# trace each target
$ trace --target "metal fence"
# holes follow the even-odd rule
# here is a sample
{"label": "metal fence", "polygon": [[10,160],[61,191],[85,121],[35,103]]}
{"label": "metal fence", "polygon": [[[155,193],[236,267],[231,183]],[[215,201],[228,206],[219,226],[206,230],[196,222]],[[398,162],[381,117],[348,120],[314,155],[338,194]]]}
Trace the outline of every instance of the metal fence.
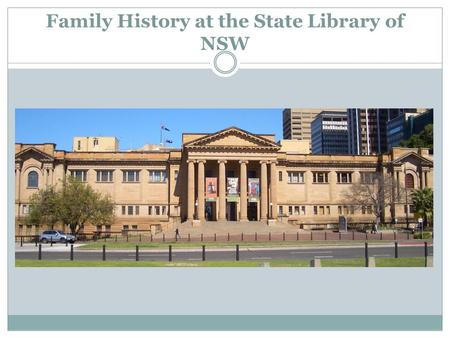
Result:
{"label": "metal fence", "polygon": [[[206,242],[268,242],[273,241],[277,242],[290,241],[389,241],[395,241],[414,240],[414,235],[409,232],[383,232],[373,233],[353,231],[345,232],[322,231],[318,232],[312,231],[308,233],[301,232],[293,233],[280,232],[274,233],[270,232],[260,233],[236,233],[218,234],[214,233],[202,234],[181,234],[179,237],[172,233],[168,234],[164,233],[155,235],[146,231],[141,231],[125,232],[114,232],[102,233],[98,232],[77,234],[77,241],[91,241],[95,242],[99,241],[108,242]],[[39,235],[29,235],[27,236],[15,236],[16,243],[20,243],[21,247],[25,243],[39,243]]]}

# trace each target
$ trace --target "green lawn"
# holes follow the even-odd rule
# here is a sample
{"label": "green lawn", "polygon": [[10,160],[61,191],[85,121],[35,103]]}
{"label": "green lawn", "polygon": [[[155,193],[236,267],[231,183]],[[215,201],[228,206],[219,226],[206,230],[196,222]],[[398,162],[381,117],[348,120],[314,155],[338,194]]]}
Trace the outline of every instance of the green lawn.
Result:
{"label": "green lawn", "polygon": [[[376,258],[376,267],[424,267],[425,261],[424,257],[412,257],[408,258]],[[321,261],[322,267],[364,267],[365,263],[365,258],[359,259],[324,259]]]}
{"label": "green lawn", "polygon": [[[177,262],[123,261],[66,261],[26,260],[18,259],[16,262],[16,267],[259,267],[263,266],[263,261],[216,261],[194,262],[181,261]],[[424,258],[420,257],[412,258],[376,258],[376,267],[424,267]],[[364,259],[321,259],[322,267],[364,267]],[[309,260],[272,260],[268,261],[271,267],[309,267]]]}

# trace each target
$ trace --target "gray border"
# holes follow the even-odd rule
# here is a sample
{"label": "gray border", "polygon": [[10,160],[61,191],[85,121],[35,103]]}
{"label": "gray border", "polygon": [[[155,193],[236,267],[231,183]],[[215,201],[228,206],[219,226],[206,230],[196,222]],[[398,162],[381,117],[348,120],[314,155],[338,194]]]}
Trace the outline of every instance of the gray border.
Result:
{"label": "gray border", "polygon": [[177,315],[165,316],[144,316],[140,315],[130,316],[43,316],[39,315],[31,316],[9,316],[8,321],[9,330],[36,331],[60,331],[75,330],[104,331],[120,330],[125,331],[140,331],[144,330],[159,331],[163,330],[180,331],[205,331],[209,330],[246,331],[292,331],[296,330],[345,331],[371,330],[378,331],[437,331],[442,330],[442,316],[342,316],[338,315],[300,316],[254,316],[250,315],[242,316],[197,316],[187,315],[181,316]]}
{"label": "gray border", "polygon": [[[437,226],[435,244],[435,268],[385,269],[381,268],[368,271],[363,269],[254,269],[250,268],[208,269],[172,269],[168,268],[142,269],[107,269],[72,268],[50,269],[14,268],[14,247],[11,239],[9,249],[9,314],[56,314],[54,304],[36,300],[36,290],[44,290],[51,286],[55,293],[75,289],[70,281],[82,278],[103,286],[101,295],[90,282],[84,293],[86,299],[95,298],[96,302],[86,307],[84,300],[74,299],[68,308],[58,308],[58,313],[67,315],[88,314],[120,315],[126,313],[149,315],[183,314],[296,315],[321,314],[326,308],[327,314],[396,315],[442,315],[442,228]],[[207,108],[211,107],[234,108],[295,106],[312,107],[328,106],[341,107],[355,106],[396,107],[434,107],[436,122],[435,186],[436,190],[436,222],[442,219],[442,151],[439,147],[442,137],[442,70],[242,70],[230,78],[219,78],[210,70],[78,70],[10,70],[9,83],[9,199],[14,201],[13,133],[15,108],[102,107],[166,107],[177,108],[190,107]],[[340,280],[350,283],[354,294],[365,297],[354,297],[344,292],[334,292],[329,283]],[[9,203],[10,216],[9,239],[14,236],[14,203]],[[417,299],[417,285],[428,284],[427,297]],[[133,289],[124,293],[116,292],[124,285],[129,285],[132,280]],[[181,290],[185,291],[173,298],[170,290]],[[373,281],[388,281],[381,287]],[[33,288],[29,287],[29,280],[33,280]]]}

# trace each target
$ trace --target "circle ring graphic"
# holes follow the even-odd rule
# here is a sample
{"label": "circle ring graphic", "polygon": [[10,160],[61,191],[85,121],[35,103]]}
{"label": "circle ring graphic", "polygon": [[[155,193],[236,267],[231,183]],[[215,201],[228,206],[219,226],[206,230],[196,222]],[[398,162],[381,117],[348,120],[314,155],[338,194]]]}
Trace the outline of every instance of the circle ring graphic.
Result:
{"label": "circle ring graphic", "polygon": [[[222,74],[229,74],[233,72],[236,69],[237,65],[237,59],[235,55],[232,52],[228,51],[220,51],[214,58],[214,62],[213,60],[215,70]],[[218,65],[217,63],[219,58],[222,55],[230,55],[233,59],[233,65],[230,69],[226,70],[221,69]]]}

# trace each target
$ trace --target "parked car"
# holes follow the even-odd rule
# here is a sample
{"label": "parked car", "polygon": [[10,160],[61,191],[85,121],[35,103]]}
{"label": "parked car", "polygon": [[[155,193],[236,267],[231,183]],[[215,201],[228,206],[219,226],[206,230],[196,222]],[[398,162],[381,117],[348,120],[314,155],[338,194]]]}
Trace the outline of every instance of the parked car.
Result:
{"label": "parked car", "polygon": [[54,242],[63,242],[63,243],[67,242],[74,243],[76,239],[74,235],[63,233],[65,232],[54,230],[48,230],[43,232],[40,236],[39,241],[43,243]]}

